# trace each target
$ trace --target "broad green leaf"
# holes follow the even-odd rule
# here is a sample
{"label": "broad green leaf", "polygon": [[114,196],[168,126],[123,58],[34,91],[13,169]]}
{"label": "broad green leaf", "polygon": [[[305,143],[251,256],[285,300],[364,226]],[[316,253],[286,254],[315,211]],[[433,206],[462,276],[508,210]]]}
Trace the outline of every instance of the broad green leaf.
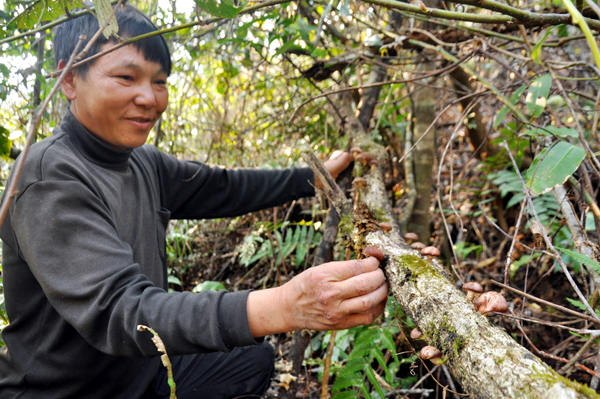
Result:
{"label": "broad green leaf", "polygon": [[574,173],[586,156],[585,150],[582,148],[569,143],[561,141],[551,148],[543,150],[533,161],[526,174],[527,184],[531,189],[534,194],[542,194],[547,192],[556,186],[562,184]]}
{"label": "broad green leaf", "polygon": [[243,6],[236,7],[233,3],[233,0],[194,0],[198,7],[212,15],[216,17],[225,18],[229,19],[233,18],[239,14],[243,8]]}
{"label": "broad green leaf", "polygon": [[528,113],[534,118],[539,117],[545,108],[546,106],[548,96],[552,82],[552,78],[550,74],[546,74],[535,80],[531,85],[526,98],[526,108]]}
{"label": "broad green leaf", "polygon": [[507,106],[502,106],[504,107],[501,107],[496,117],[494,124],[494,128],[498,127],[506,117],[508,115],[509,109]]}
{"label": "broad green leaf", "polygon": [[226,289],[223,284],[217,281],[204,281],[196,286],[192,291],[192,292],[197,293],[204,291],[215,291],[224,290]]}
{"label": "broad green leaf", "polygon": [[295,45],[295,41],[297,40],[297,36],[295,36],[285,42],[277,51],[274,55],[275,56],[277,56],[283,53],[289,49],[293,47],[299,47]]}
{"label": "broad green leaf", "polygon": [[168,278],[168,283],[169,283],[181,286],[182,284],[179,278],[175,276],[171,275],[169,275]]}
{"label": "broad green leaf", "polygon": [[520,97],[525,91],[527,89],[527,85],[523,84],[517,90],[511,94],[510,100],[513,105],[515,105],[517,104]]}
{"label": "broad green leaf", "polygon": [[[505,104],[499,111],[496,117],[494,124],[494,128],[498,127],[507,116],[510,110]],[[520,97],[527,88],[527,85],[521,85],[516,91],[511,94],[510,98],[510,102],[515,106],[518,102]]]}
{"label": "broad green leaf", "polygon": [[544,129],[548,131],[554,135],[560,137],[570,137],[577,138],[579,137],[577,132],[576,129],[570,128],[561,128],[549,126],[543,129],[539,129],[541,133]]}
{"label": "broad green leaf", "polygon": [[570,256],[578,261],[583,264],[593,269],[600,274],[600,263],[594,260],[589,257],[578,252],[556,246],[555,247],[556,249]]}
{"label": "broad green leaf", "polygon": [[7,129],[2,126],[0,126],[0,156],[3,158],[8,161],[12,147],[12,141],[10,138],[10,133]]}
{"label": "broad green leaf", "polygon": [[529,135],[534,137],[539,135],[544,136],[549,136],[553,135],[559,137],[567,137],[578,138],[578,134],[576,130],[572,128],[563,128],[565,127],[560,128],[551,126],[546,126],[548,127],[530,129],[523,133],[525,135]]}
{"label": "broad green leaf", "polygon": [[27,30],[31,29],[42,21],[49,21],[57,18],[65,13],[65,8],[71,10],[78,7],[81,7],[81,3],[77,0],[38,0],[33,2],[20,14],[7,24],[7,25],[15,23],[20,30]]}
{"label": "broad green leaf", "polygon": [[113,14],[111,18],[111,16],[113,9],[111,5],[109,0],[93,0],[98,20],[101,27],[108,22],[102,33],[107,39],[114,35],[118,34],[118,30],[119,30],[116,18]]}
{"label": "broad green leaf", "polygon": [[541,64],[541,62],[540,58],[543,44],[546,39],[553,30],[553,27],[551,27],[546,30],[546,32],[540,41],[533,47],[532,54],[532,58],[536,64]]}

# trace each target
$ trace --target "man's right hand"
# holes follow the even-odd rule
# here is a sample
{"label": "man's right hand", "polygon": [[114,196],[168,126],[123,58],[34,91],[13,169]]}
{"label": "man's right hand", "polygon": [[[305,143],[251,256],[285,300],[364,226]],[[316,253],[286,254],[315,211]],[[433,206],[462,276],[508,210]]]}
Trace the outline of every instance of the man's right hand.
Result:
{"label": "man's right hand", "polygon": [[254,337],[300,329],[329,330],[338,330],[372,323],[384,310],[388,293],[388,285],[376,258],[372,257],[362,260],[354,260],[328,263],[308,269],[281,287],[249,293],[247,306],[250,328]]}

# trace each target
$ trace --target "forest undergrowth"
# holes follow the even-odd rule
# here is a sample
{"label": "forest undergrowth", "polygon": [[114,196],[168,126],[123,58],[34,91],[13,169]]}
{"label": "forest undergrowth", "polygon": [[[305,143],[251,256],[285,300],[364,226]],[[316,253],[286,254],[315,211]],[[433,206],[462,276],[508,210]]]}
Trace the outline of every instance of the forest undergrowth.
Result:
{"label": "forest undergrowth", "polygon": [[[587,341],[585,337],[551,326],[557,324],[583,327],[581,320],[493,284],[493,280],[501,283],[508,274],[510,286],[548,302],[573,309],[583,308],[555,260],[533,250],[541,245],[530,222],[523,223],[508,267],[506,260],[519,215],[522,191],[515,183],[516,173],[493,168],[475,158],[464,134],[458,134],[450,144],[450,156],[442,166],[440,175],[446,184],[445,204],[452,194],[452,205],[440,210],[432,187],[430,217],[431,238],[429,244],[442,249],[441,261],[450,273],[450,264],[458,260],[457,266],[465,281],[478,281],[487,290],[501,291],[509,301],[510,313],[518,317],[546,321],[550,326],[499,315],[492,316],[491,320],[509,332],[517,342],[531,349],[553,368],[560,369],[564,364],[558,358],[571,359]],[[205,221],[173,221],[170,227],[168,241],[172,290],[226,289],[231,290],[259,289],[280,285],[312,265],[325,219],[327,203],[323,195],[236,218]],[[335,398],[343,398],[347,392],[359,392],[363,396],[396,394],[402,397],[443,398],[460,389],[443,365],[423,364],[416,355],[425,343],[408,338],[414,325],[390,297],[385,313],[374,325],[337,332],[334,350],[328,354],[327,348],[332,333],[308,331],[311,341],[304,355],[304,375],[298,379],[297,397],[321,397],[324,365],[330,358],[329,383]],[[293,333],[268,338],[276,349],[277,372],[269,392],[269,397],[282,397],[292,381],[290,357]],[[536,207],[544,223],[551,227],[555,245],[568,246],[572,241],[554,198],[536,197]],[[389,170],[387,183],[395,211],[400,218],[406,203],[403,170]],[[454,128],[459,112],[450,112],[438,122],[440,132],[436,142],[438,159],[448,144],[449,130]],[[575,268],[574,278],[581,287],[588,287],[588,275],[575,258],[566,258]],[[564,375],[588,385],[592,376],[577,368],[571,368]],[[589,350],[579,354],[579,362],[593,369],[596,352]],[[339,236],[333,253],[336,260],[344,259],[345,245]],[[587,229],[591,240],[597,239],[592,217],[588,214]],[[373,347],[364,353],[365,340],[381,349],[381,357],[373,357]],[[447,238],[442,212],[446,217],[454,249]],[[531,162],[530,154],[523,150],[524,163]],[[395,156],[389,144],[390,157]],[[350,386],[355,391],[343,391]],[[578,194],[574,188],[570,195]]]}

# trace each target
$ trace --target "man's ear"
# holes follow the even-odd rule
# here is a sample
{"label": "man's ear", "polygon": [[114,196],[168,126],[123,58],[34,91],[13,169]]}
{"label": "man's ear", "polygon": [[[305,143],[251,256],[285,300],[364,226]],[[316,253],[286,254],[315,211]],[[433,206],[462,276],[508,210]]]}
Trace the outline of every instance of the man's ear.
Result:
{"label": "man's ear", "polygon": [[[61,83],[61,90],[66,98],[70,101],[74,100],[76,97],[76,91],[75,72],[72,70],[67,73],[64,79]],[[64,60],[60,60],[58,66],[59,71],[66,66],[66,62]]]}

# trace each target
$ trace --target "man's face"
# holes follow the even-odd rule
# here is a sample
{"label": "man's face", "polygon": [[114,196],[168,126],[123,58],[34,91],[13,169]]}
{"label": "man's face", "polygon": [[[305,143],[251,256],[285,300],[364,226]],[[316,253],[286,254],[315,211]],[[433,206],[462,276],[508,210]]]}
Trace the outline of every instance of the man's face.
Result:
{"label": "man's face", "polygon": [[[75,71],[71,81],[63,84],[63,92],[71,102],[71,110],[75,117],[91,132],[108,143],[116,150],[137,147],[145,143],[151,129],[167,106],[168,94],[166,83],[167,75],[158,63],[147,61],[141,52],[132,46],[125,46],[98,59],[89,69],[84,78]],[[100,47],[100,52],[110,47],[113,43],[108,43]]]}

